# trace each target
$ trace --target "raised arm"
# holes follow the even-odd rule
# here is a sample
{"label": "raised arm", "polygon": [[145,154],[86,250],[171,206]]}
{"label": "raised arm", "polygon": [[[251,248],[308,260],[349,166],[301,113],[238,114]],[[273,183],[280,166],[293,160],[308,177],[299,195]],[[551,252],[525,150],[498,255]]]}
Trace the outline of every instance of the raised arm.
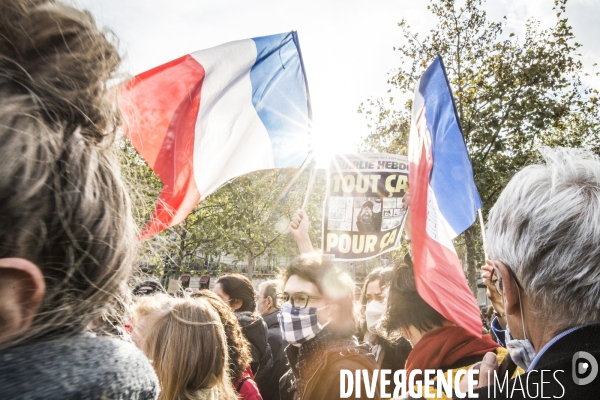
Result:
{"label": "raised arm", "polygon": [[299,209],[294,215],[290,223],[290,231],[294,237],[298,246],[299,250],[301,254],[314,252],[314,250],[308,234],[309,220],[305,210]]}

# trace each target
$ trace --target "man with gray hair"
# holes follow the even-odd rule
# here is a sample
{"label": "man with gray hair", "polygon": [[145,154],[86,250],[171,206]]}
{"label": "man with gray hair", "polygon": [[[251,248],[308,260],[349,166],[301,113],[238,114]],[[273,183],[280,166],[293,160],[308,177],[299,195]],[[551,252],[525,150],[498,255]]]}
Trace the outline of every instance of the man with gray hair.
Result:
{"label": "man with gray hair", "polygon": [[600,392],[599,362],[600,358],[600,159],[591,153],[578,149],[543,149],[541,151],[545,164],[527,166],[513,177],[489,213],[487,228],[487,243],[488,263],[493,269],[490,280],[502,297],[507,320],[506,343],[512,361],[526,371],[526,375],[510,379],[505,363],[499,368],[495,354],[487,352],[479,368],[479,398],[539,398],[596,399]]}
{"label": "man with gray hair", "polygon": [[286,356],[284,350],[284,344],[278,319],[278,315],[280,310],[280,301],[283,290],[283,283],[279,280],[267,280],[259,285],[258,292],[255,298],[256,309],[261,315],[268,328],[268,341],[271,348],[273,359],[273,364],[271,380],[273,387],[268,390],[261,393],[265,400],[275,399],[279,400],[279,379],[288,371]]}

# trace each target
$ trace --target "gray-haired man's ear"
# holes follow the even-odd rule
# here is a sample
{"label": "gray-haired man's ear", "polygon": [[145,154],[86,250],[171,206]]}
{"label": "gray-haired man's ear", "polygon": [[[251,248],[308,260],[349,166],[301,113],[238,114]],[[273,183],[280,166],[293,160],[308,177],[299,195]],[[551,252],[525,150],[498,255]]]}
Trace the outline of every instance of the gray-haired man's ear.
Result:
{"label": "gray-haired man's ear", "polygon": [[521,306],[520,308],[521,295],[519,292],[519,287],[505,265],[499,261],[492,261],[500,273],[503,286],[503,298],[505,309],[505,313],[508,315],[518,315],[520,318],[520,314]]}
{"label": "gray-haired man's ear", "polygon": [[45,282],[41,271],[38,266],[27,260],[20,258],[4,258],[0,260],[0,343],[1,343],[27,330],[30,326],[42,302],[45,291]]}

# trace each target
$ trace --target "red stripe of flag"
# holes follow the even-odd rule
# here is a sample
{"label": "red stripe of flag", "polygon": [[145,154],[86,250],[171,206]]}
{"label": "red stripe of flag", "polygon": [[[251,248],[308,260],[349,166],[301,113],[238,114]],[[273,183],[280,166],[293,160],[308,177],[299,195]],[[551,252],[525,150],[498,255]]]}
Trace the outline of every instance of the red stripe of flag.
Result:
{"label": "red stripe of flag", "polygon": [[422,299],[447,319],[464,328],[478,337],[482,336],[482,324],[477,303],[468,286],[460,261],[455,253],[430,237],[426,230],[428,214],[428,197],[430,173],[434,162],[432,154],[430,134],[427,129],[424,106],[417,118],[416,125],[418,140],[418,146],[411,150],[409,169],[409,184],[411,195],[410,206],[412,243],[411,244],[415,278],[417,290]]}
{"label": "red stripe of flag", "polygon": [[134,77],[126,86],[122,94],[120,103],[126,117],[125,133],[136,149],[162,181],[164,185],[151,221],[144,229],[141,236],[146,238],[185,219],[200,200],[200,194],[194,179],[193,160],[195,127],[200,105],[200,95],[205,73],[204,68],[189,54]]}

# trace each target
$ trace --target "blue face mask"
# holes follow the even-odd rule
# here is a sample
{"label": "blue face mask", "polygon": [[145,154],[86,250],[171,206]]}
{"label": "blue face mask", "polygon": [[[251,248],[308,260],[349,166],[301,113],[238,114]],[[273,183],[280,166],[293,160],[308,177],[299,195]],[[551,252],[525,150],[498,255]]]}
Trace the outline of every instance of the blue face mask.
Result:
{"label": "blue face mask", "polygon": [[314,338],[327,324],[323,325],[319,324],[318,319],[318,311],[329,306],[319,308],[313,307],[307,307],[303,309],[296,309],[292,307],[291,303],[285,302],[278,317],[283,339],[292,345],[299,346],[305,342]]}

